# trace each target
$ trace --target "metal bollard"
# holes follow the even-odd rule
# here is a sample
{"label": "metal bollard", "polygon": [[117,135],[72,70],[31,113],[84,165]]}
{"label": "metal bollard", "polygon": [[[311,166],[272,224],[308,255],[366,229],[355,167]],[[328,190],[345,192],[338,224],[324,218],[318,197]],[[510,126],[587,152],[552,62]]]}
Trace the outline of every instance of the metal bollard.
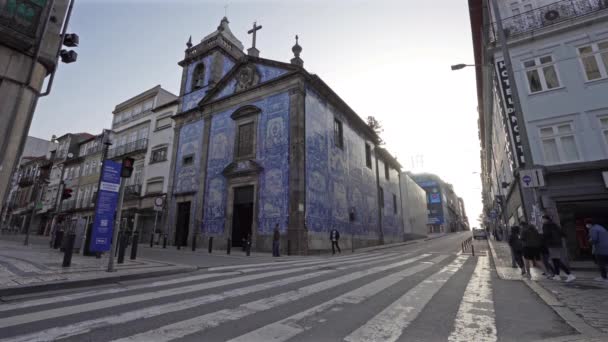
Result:
{"label": "metal bollard", "polygon": [[67,241],[66,245],[65,250],[62,267],[70,267],[75,239],[76,236],[75,233],[69,233],[67,237]]}
{"label": "metal bollard", "polygon": [[472,256],[475,256],[474,245],[472,245],[471,248],[472,252]]}
{"label": "metal bollard", "polygon": [[195,234],[193,235],[192,244],[192,251],[194,252],[196,249],[197,238],[197,234]]}
{"label": "metal bollard", "polygon": [[211,254],[212,252],[213,241],[213,237],[209,237],[208,248],[208,253]]}
{"label": "metal bollard", "polygon": [[139,236],[138,232],[136,231],[133,236],[133,240],[130,257],[131,260],[135,260],[137,255],[138,240]]}
{"label": "metal bollard", "polygon": [[150,248],[153,248],[154,242],[154,234],[152,231],[150,241]]}
{"label": "metal bollard", "polygon": [[231,249],[231,239],[227,239],[227,253],[229,256]]}
{"label": "metal bollard", "polygon": [[287,240],[287,255],[290,256],[291,254],[291,240]]}
{"label": "metal bollard", "polygon": [[163,247],[161,248],[166,249],[167,245],[167,236],[165,233],[163,236]]}
{"label": "metal bollard", "polygon": [[124,263],[124,259],[127,245],[128,239],[127,235],[126,234],[122,234],[119,245],[118,251],[118,255],[117,264],[121,264]]}

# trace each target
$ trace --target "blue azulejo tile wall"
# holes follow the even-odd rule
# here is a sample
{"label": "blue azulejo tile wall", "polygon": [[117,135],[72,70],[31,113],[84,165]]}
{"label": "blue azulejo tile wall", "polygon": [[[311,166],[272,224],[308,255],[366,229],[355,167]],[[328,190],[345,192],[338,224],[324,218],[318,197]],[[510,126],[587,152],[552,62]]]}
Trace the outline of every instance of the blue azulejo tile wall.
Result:
{"label": "blue azulejo tile wall", "polygon": [[[194,192],[199,189],[198,178],[201,169],[200,164],[200,160],[202,147],[204,122],[202,119],[197,121],[187,124],[180,129],[177,153],[177,157],[175,163],[174,192],[176,194]],[[190,157],[192,158],[190,163]]]}
{"label": "blue azulejo tile wall", "polygon": [[221,235],[225,234],[226,210],[226,205],[228,201],[228,181],[221,172],[234,160],[234,147],[236,131],[236,125],[230,116],[237,110],[246,105],[254,105],[262,110],[258,121],[256,162],[263,167],[258,180],[258,213],[257,218],[258,234],[270,235],[276,223],[280,225],[282,231],[286,230],[288,214],[289,124],[289,97],[287,93],[283,92],[255,102],[248,102],[214,115],[211,122],[210,142],[207,172],[203,229],[206,234],[215,235]]}
{"label": "blue azulejo tile wall", "polygon": [[399,187],[399,175],[397,170],[389,168],[389,180],[386,179],[385,170],[385,165],[382,160],[378,160],[379,170],[380,170],[379,179],[379,183],[383,190],[384,196],[383,222],[382,226],[385,242],[391,242],[401,241],[403,234],[400,203],[401,203]]}
{"label": "blue azulejo tile wall", "polygon": [[[189,65],[187,71],[184,95],[182,99],[182,111],[186,111],[196,107],[198,104],[211,89],[210,84],[212,69],[212,65],[215,63],[214,58],[222,58],[221,67],[222,65],[221,77],[225,76],[235,64],[230,58],[221,53],[215,53],[217,54],[212,54],[205,57],[199,61]],[[199,64],[204,64],[205,71],[204,76],[203,88],[193,91],[192,86],[192,82],[194,71]]]}
{"label": "blue azulejo tile wall", "polygon": [[[333,226],[344,234],[352,234],[364,238],[378,238],[378,218],[375,164],[370,168],[365,165],[365,138],[348,125],[342,114],[323,101],[313,90],[307,88],[305,105],[306,111],[306,213],[305,217],[308,230],[315,233],[327,233]],[[340,120],[343,125],[344,148],[337,147],[334,138],[334,119]],[[351,222],[348,217],[350,210],[354,211],[355,220]]]}

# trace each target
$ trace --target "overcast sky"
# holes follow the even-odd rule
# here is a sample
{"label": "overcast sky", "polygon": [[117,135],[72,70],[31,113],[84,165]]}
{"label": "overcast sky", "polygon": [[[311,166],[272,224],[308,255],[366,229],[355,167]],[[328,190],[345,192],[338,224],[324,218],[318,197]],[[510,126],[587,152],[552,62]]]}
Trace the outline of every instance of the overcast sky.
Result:
{"label": "overcast sky", "polygon": [[185,44],[191,34],[195,43],[216,29],[224,13],[226,3],[231,30],[248,49],[252,41],[247,32],[255,20],[264,27],[258,33],[257,44],[261,57],[287,62],[293,57],[291,50],[295,34],[299,35],[305,69],[318,75],[362,117],[373,115],[383,124],[387,150],[398,157],[406,170],[433,172],[454,185],[457,193],[464,198],[471,226],[475,226],[482,209],[481,198],[480,168],[474,69],[469,68],[454,72],[449,69],[452,63],[474,63],[467,0],[243,0],[239,1],[171,0],[76,0],[69,31],[79,33],[78,62],[60,65],[51,95],[40,100],[29,135],[46,139],[69,132],[100,133],[103,127],[110,128],[113,106],[158,84],[178,95],[181,71],[177,63],[184,55]]}

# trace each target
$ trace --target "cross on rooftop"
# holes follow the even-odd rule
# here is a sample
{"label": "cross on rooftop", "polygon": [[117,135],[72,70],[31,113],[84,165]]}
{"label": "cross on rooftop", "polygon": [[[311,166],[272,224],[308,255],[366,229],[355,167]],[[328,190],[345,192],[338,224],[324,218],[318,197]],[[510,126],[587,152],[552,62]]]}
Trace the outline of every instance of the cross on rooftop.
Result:
{"label": "cross on rooftop", "polygon": [[253,28],[247,32],[249,33],[247,34],[253,34],[253,39],[252,48],[256,49],[256,32],[261,29],[262,29],[262,26],[256,26],[257,24],[255,21],[253,24]]}

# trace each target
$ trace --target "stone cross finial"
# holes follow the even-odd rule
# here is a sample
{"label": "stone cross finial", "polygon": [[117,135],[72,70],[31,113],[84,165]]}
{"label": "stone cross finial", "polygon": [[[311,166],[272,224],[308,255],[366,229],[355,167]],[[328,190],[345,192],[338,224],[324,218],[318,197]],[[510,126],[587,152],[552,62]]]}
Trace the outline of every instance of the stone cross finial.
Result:
{"label": "stone cross finial", "polygon": [[257,23],[255,21],[253,24],[253,28],[247,32],[249,33],[247,34],[253,34],[253,37],[252,48],[256,48],[256,32],[261,29],[262,29],[262,26],[256,26]]}

